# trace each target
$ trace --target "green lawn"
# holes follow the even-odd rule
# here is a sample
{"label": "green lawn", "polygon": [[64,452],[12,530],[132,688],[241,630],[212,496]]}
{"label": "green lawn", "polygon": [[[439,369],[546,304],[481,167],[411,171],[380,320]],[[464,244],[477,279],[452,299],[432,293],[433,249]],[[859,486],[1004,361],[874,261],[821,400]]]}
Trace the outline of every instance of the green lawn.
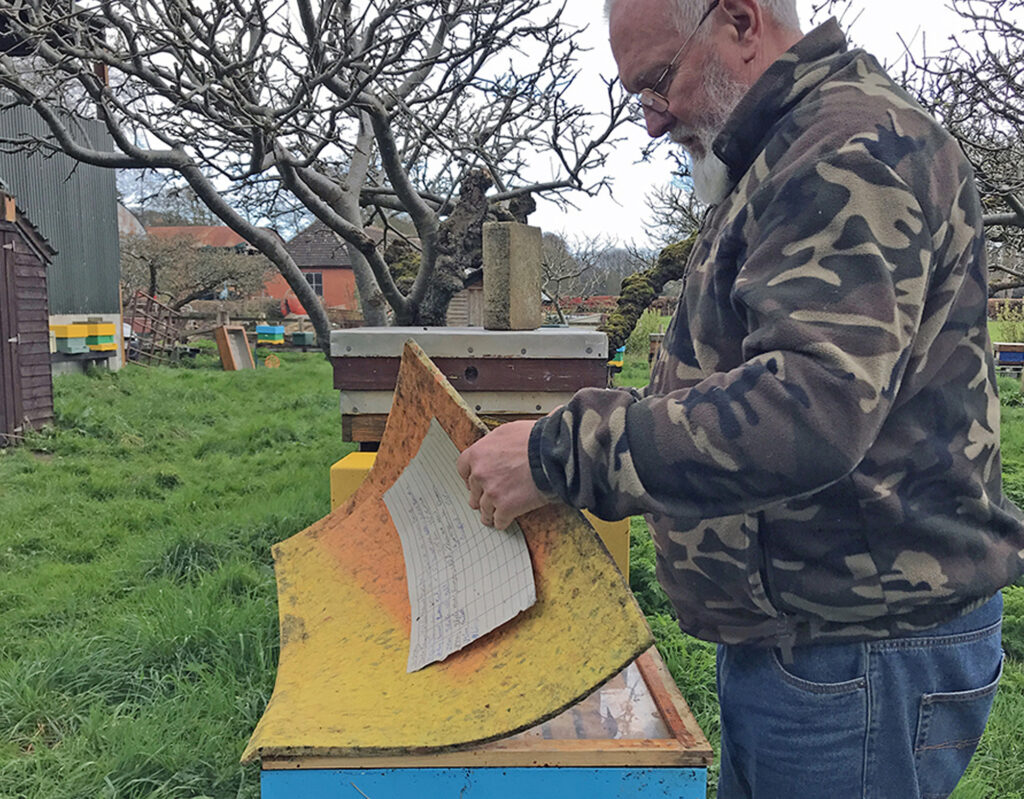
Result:
{"label": "green lawn", "polygon": [[321,355],[283,355],[281,369],[226,373],[217,368],[179,369],[130,367],[115,375],[61,377],[55,380],[57,427],[18,448],[0,451],[0,695],[0,797],[39,799],[118,797],[257,797],[258,770],[238,766],[241,748],[261,714],[272,688],[277,656],[276,594],[269,547],[326,514],[329,508],[328,466],[352,448],[340,440],[340,419],[329,366]]}
{"label": "green lawn", "polygon": [[[340,440],[340,419],[329,366],[320,354],[282,353],[282,368],[224,374],[210,356],[201,355],[194,369],[128,367],[119,374],[65,377],[55,380],[57,425],[0,455],[0,799],[34,799],[152,797],[233,799],[258,796],[258,770],[238,765],[237,759],[271,692],[277,656],[276,594],[269,547],[323,516],[329,509],[328,466],[353,448]],[[1010,657],[989,730],[957,798],[1024,799],[1024,760],[1019,751],[1024,712],[1024,588],[1007,593],[1006,647]],[[679,634],[653,571],[653,548],[642,520],[633,520],[630,580],[655,632],[661,650],[706,733],[718,744],[712,647]],[[1024,401],[1014,380],[1003,384],[1005,473],[1008,489],[1024,500]],[[620,376],[646,382],[646,358],[634,355]]]}

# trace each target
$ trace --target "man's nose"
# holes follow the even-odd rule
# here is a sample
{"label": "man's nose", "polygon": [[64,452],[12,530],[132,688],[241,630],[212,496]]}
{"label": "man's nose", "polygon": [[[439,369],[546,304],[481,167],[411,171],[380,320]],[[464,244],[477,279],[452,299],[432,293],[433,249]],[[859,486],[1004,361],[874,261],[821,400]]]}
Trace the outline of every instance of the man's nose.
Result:
{"label": "man's nose", "polygon": [[644,117],[646,129],[650,138],[658,138],[669,132],[672,128],[676,120],[669,110],[661,112],[644,107]]}

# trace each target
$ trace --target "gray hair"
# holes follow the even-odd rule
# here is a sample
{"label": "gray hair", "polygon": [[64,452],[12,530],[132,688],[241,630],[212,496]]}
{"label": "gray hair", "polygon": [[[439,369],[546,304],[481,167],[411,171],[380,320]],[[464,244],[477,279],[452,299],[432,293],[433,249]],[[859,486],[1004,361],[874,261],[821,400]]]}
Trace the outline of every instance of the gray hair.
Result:
{"label": "gray hair", "polygon": [[[678,30],[682,33],[687,33],[694,30],[700,18],[710,4],[710,0],[704,0],[700,3],[693,0],[663,0],[669,4],[672,16]],[[762,9],[768,13],[780,27],[796,31],[800,31],[800,23],[795,0],[757,0]],[[619,0],[605,0],[605,13],[606,19],[610,14],[612,8]]]}

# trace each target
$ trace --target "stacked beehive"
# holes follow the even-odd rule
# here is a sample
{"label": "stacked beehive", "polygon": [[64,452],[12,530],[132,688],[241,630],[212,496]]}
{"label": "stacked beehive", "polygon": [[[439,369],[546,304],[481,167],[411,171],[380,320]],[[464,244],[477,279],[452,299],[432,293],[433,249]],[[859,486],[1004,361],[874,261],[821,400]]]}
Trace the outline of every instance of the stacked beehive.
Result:
{"label": "stacked beehive", "polygon": [[262,345],[266,344],[275,345],[284,345],[284,327],[271,325],[256,325],[257,339],[257,344]]}
{"label": "stacked beehive", "polygon": [[73,324],[55,325],[50,326],[55,338],[57,352],[65,354],[80,354],[90,352],[87,340],[89,333],[89,325],[84,323],[77,323]]}
{"label": "stacked beehive", "polygon": [[118,347],[116,339],[116,324],[112,322],[79,322],[68,324],[50,326],[54,336],[57,352],[65,354],[84,354],[90,352],[115,352]]}
{"label": "stacked beehive", "polygon": [[86,342],[90,351],[97,352],[112,352],[117,350],[116,331],[116,324],[112,322],[91,322],[87,324],[87,335]]}

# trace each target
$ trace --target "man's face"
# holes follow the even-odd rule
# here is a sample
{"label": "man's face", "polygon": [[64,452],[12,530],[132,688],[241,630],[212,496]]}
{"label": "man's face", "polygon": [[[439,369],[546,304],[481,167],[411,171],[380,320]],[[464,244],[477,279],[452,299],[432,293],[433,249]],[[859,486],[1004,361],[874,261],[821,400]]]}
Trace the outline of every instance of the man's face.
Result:
{"label": "man's face", "polygon": [[664,72],[691,31],[677,31],[666,0],[619,0],[610,17],[611,46],[624,87],[633,94],[647,87],[655,88],[669,101],[666,111],[643,109],[648,134],[655,138],[667,134],[690,154],[696,194],[705,203],[719,203],[728,187],[725,165],[711,152],[711,145],[737,104],[749,87],[738,81],[727,67],[720,50],[725,44],[724,26],[714,11],[703,24],[710,29],[692,40],[674,66],[657,87],[652,86]]}

